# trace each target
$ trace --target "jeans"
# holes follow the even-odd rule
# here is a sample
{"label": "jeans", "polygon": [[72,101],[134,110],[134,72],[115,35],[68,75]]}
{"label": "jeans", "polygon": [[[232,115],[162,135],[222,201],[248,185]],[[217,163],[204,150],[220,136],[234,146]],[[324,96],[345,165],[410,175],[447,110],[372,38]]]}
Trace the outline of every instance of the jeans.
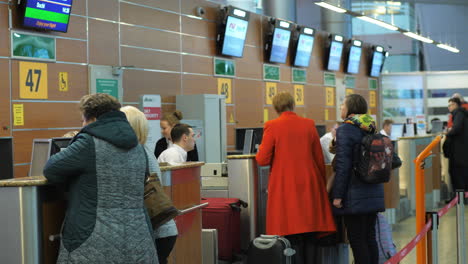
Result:
{"label": "jeans", "polygon": [[156,241],[155,241],[159,262],[161,264],[166,264],[168,263],[167,259],[169,256],[176,242],[177,238],[177,236],[169,236],[171,237],[167,237],[156,239]]}
{"label": "jeans", "polygon": [[354,256],[355,264],[378,264],[378,259],[379,257],[375,228],[377,213],[370,213],[372,214],[356,215],[345,215],[344,218],[345,225],[347,229],[347,232],[351,247]]}
{"label": "jeans", "polygon": [[289,240],[292,248],[296,251],[296,254],[292,256],[292,264],[313,264],[318,263],[316,259],[317,257],[317,241],[315,233],[305,233],[301,234],[288,235],[284,237]]}

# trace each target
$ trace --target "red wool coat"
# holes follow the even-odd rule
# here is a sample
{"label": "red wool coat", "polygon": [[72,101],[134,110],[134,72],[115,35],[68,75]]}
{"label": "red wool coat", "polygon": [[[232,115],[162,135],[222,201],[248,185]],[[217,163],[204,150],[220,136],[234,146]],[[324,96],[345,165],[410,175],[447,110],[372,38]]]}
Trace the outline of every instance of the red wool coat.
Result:
{"label": "red wool coat", "polygon": [[262,143],[256,156],[256,160],[260,166],[271,165],[268,190],[266,233],[270,235],[287,235],[311,232],[335,232],[336,229],[326,188],[325,166],[319,137],[313,120],[300,117],[293,112],[283,112],[280,117],[265,123]]}

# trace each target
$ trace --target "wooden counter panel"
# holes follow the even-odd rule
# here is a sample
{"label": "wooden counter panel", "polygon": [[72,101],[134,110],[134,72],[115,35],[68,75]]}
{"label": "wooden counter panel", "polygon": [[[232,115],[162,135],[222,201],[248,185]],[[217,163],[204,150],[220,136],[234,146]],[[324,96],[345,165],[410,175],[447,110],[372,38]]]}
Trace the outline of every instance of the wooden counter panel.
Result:
{"label": "wooden counter panel", "polygon": [[176,222],[179,233],[175,246],[169,258],[169,263],[184,264],[202,264],[201,233],[201,213],[200,209],[180,216],[176,217]]}
{"label": "wooden counter panel", "polygon": [[30,167],[30,165],[23,165],[19,166],[14,166],[14,178],[16,178],[27,177],[29,173]]}
{"label": "wooden counter panel", "polygon": [[105,65],[109,65],[114,66],[119,65],[119,38],[118,25],[113,23],[101,21],[90,19],[89,22],[89,64]]}
{"label": "wooden counter panel", "polygon": [[127,45],[148,48],[157,49],[180,52],[180,35],[176,33],[160,31],[151,29],[137,27],[133,26],[121,25],[121,45]]}
{"label": "wooden counter panel", "polygon": [[44,201],[42,205],[42,220],[43,226],[42,233],[42,237],[44,260],[44,264],[52,264],[56,263],[60,246],[60,239],[53,242],[49,241],[49,236],[52,235],[60,234],[62,223],[64,219],[67,203],[63,197],[61,197],[61,192],[52,186],[43,186],[44,190],[43,191],[45,196]]}
{"label": "wooden counter panel", "polygon": [[236,125],[234,124],[227,124],[226,132],[227,134],[227,146],[233,146],[233,149],[235,149],[236,141],[235,135],[235,131]]}
{"label": "wooden counter panel", "polygon": [[180,210],[187,209],[193,206],[200,204],[200,184],[201,186],[200,178],[200,168],[192,168],[186,169],[176,170],[172,171],[172,199],[175,206]]}
{"label": "wooden counter panel", "polygon": [[[441,183],[442,179],[441,174],[442,174],[441,169],[441,155],[444,155],[439,152],[435,153],[437,152],[434,151],[435,156],[432,159],[432,167],[433,175],[432,173],[433,179],[432,177],[433,183],[433,189],[437,189],[437,190],[441,189]],[[433,150],[438,149],[440,149],[437,147]]]}
{"label": "wooden counter panel", "polygon": [[384,196],[385,208],[397,208],[399,205],[400,196],[399,185],[399,180],[398,171],[396,170],[392,170],[391,175],[390,181],[384,184]]}

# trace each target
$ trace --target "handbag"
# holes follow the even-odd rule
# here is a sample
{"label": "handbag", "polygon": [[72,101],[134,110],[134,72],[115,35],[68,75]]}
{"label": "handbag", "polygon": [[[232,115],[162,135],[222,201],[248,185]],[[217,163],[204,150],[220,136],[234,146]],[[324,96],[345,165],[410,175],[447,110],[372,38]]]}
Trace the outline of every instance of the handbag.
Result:
{"label": "handbag", "polygon": [[160,179],[156,173],[149,174],[149,169],[148,158],[145,153],[147,163],[145,179],[144,188],[144,203],[148,213],[153,229],[156,229],[165,223],[169,221],[179,215],[179,211],[173,204],[171,200],[165,192],[162,185]]}

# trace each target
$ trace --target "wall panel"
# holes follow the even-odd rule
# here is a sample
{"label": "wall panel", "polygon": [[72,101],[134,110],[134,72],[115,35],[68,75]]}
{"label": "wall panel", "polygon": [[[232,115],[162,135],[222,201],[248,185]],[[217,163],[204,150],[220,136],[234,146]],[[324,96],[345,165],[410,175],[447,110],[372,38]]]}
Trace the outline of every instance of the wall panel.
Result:
{"label": "wall panel", "polygon": [[168,71],[172,71],[181,72],[181,67],[180,54],[176,53],[161,52],[157,51],[134,48],[122,47],[121,50],[122,65],[126,65],[133,66],[137,68],[154,69]]}
{"label": "wall panel", "polygon": [[158,94],[162,96],[163,102],[174,102],[173,100],[165,101],[166,96],[173,96],[180,93],[181,87],[181,81],[180,74],[166,73],[135,70],[125,70],[123,77],[123,83],[124,91],[123,100],[126,102],[139,102],[140,95],[147,94]]}
{"label": "wall panel", "polygon": [[121,3],[120,7],[121,13],[120,12],[121,18],[120,16],[121,21],[126,23],[149,27],[160,29],[162,30],[179,31],[180,22],[179,21],[179,15],[155,9],[152,9],[130,4],[125,3]]}
{"label": "wall panel", "polygon": [[170,32],[161,31],[152,29],[144,28],[133,26],[121,25],[121,45],[127,45],[155,49],[159,49],[163,50],[180,52],[180,35],[176,33]]}
{"label": "wall panel", "polygon": [[9,68],[9,61],[6,59],[0,59],[0,137],[7,136],[11,136],[10,118],[11,118],[10,94]]}
{"label": "wall panel", "polygon": [[87,63],[87,42],[74,40],[64,39],[56,39],[56,55],[57,61],[62,61],[80,63]]}
{"label": "wall panel", "polygon": [[215,40],[212,39],[189,36],[184,35],[183,37],[182,35],[182,46],[183,52],[201,55],[211,56],[215,56],[216,55]]}
{"label": "wall panel", "polygon": [[56,128],[77,127],[81,127],[81,116],[78,103],[53,103],[31,102],[26,102],[22,103],[13,103],[16,104],[22,104],[24,109],[24,126],[13,126],[13,129],[23,129],[46,128]]}
{"label": "wall panel", "polygon": [[118,25],[113,23],[100,21],[91,19],[89,22],[89,64],[106,65],[112,65],[114,66],[119,65],[119,38]]}
{"label": "wall panel", "polygon": [[115,21],[118,21],[118,11],[119,7],[118,4],[119,0],[106,0],[90,1],[88,0],[88,16],[98,18]]}
{"label": "wall panel", "polygon": [[260,81],[240,80],[236,80],[235,87],[235,102],[236,106],[235,113],[237,123],[237,127],[261,127],[263,119],[263,108],[262,108],[264,101],[263,94],[264,86],[265,86],[264,82]]}
{"label": "wall panel", "polygon": [[10,56],[10,33],[8,29],[9,29],[9,18],[8,11],[9,13],[8,5],[0,4],[0,52],[0,56]]}

